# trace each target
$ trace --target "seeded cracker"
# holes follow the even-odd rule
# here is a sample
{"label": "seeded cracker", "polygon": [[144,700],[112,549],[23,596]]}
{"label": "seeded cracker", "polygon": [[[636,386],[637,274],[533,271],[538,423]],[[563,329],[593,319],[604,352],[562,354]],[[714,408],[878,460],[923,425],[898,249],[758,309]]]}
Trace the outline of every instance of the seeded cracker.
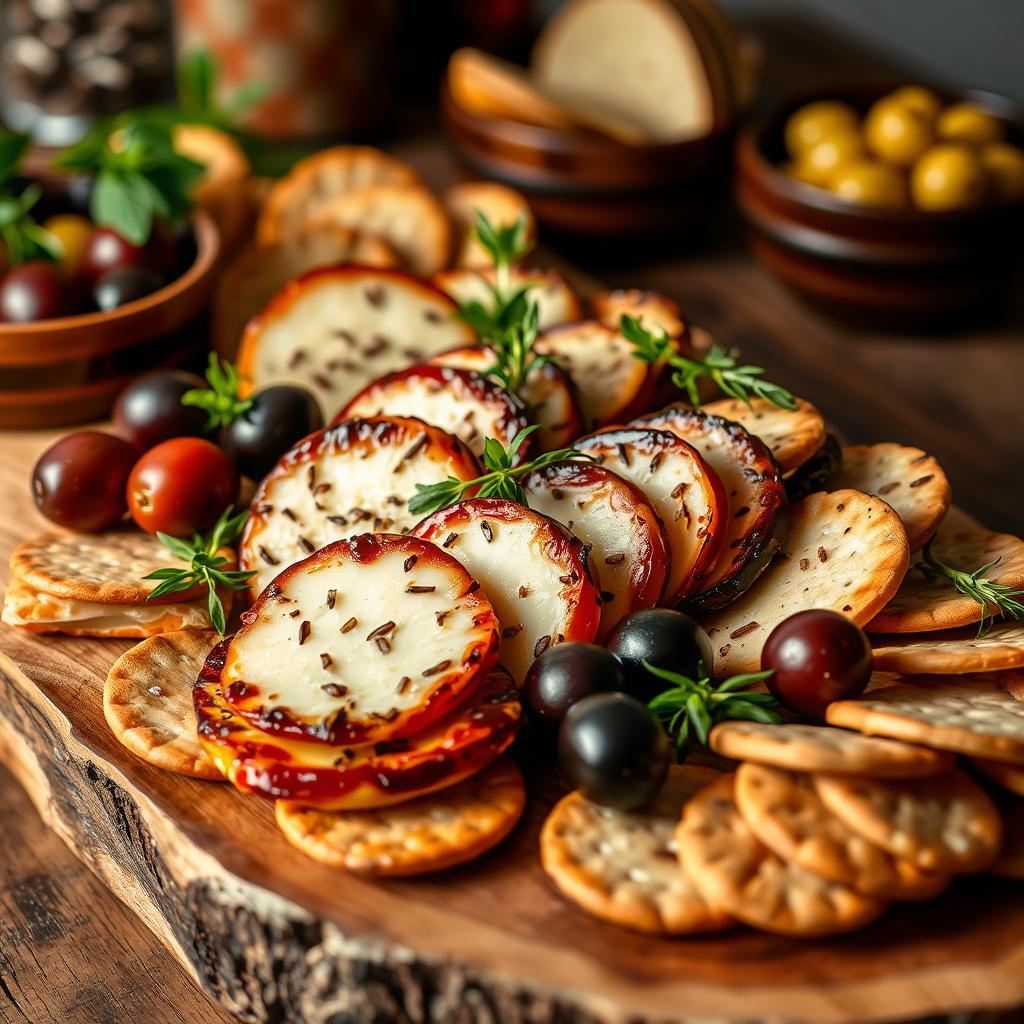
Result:
{"label": "seeded cracker", "polygon": [[968,673],[983,673],[1024,667],[1024,622],[1010,621],[996,624],[980,637],[975,626],[923,634],[895,635],[876,635],[873,641],[875,669],[911,675],[922,674],[958,675]]}

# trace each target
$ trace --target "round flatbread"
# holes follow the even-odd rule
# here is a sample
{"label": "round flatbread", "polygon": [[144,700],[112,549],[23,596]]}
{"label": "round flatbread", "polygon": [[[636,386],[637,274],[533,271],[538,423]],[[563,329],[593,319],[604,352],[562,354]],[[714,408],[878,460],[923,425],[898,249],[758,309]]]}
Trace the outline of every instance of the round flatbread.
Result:
{"label": "round flatbread", "polygon": [[895,856],[908,860],[922,870],[939,873],[962,874],[983,870],[996,860],[1002,839],[1002,819],[990,797],[963,771],[955,770],[945,774],[917,780],[879,780],[822,775],[814,775],[814,784],[823,804],[850,829]]}
{"label": "round flatbread", "polygon": [[[878,633],[914,633],[964,627],[981,621],[984,613],[978,602],[954,589],[952,583],[943,576],[931,581],[915,568],[922,560],[915,559],[902,584],[892,599],[865,627],[868,631]],[[971,572],[995,562],[984,574],[989,580],[1024,590],[1024,540],[1011,535],[992,532],[983,528],[944,527],[938,530],[930,550],[939,561],[960,571]]]}
{"label": "round flatbread", "polygon": [[1006,672],[963,677],[922,676],[903,682],[900,676],[894,684],[872,690],[859,700],[835,702],[828,707],[826,717],[829,723],[874,735],[885,736],[966,755],[1024,764],[1024,677],[1020,673]]}
{"label": "round flatbread", "polygon": [[864,775],[881,778],[904,778],[921,777],[947,771],[953,767],[955,761],[951,755],[924,747],[887,739],[874,738],[832,727],[800,724],[781,724],[773,725],[744,721],[728,721],[715,726],[709,738],[711,748],[721,755],[740,761],[750,761],[793,771]]}
{"label": "round flatbread", "polygon": [[482,213],[496,229],[516,224],[520,217],[526,217],[526,239],[531,242],[536,236],[536,223],[526,198],[520,193],[504,185],[489,181],[469,181],[449,188],[442,197],[442,202],[454,225],[456,233],[455,264],[460,267],[492,267],[492,258],[475,237],[476,214]]}
{"label": "round flatbread", "polygon": [[[740,423],[748,432],[758,437],[771,451],[784,475],[789,476],[820,450],[825,442],[825,424],[823,415],[810,403],[798,398],[796,411],[783,409],[764,399],[752,398],[749,403],[735,399],[724,399],[701,406],[704,412]],[[861,490],[866,490],[853,484],[839,484]]]}
{"label": "round flatbread", "polygon": [[895,857],[850,829],[823,804],[809,775],[750,763],[740,766],[736,776],[736,801],[745,821],[760,841],[780,858],[818,875],[849,887],[866,896],[891,900],[929,899],[943,891],[950,882],[950,876],[923,872],[912,863]]}
{"label": "round flatbread", "polygon": [[735,802],[735,775],[724,776],[709,784],[687,804],[675,834],[681,864],[704,898],[746,923],[768,932],[797,937],[823,936],[855,930],[877,918],[888,907],[885,902],[860,895],[849,887],[833,882],[777,857],[757,838],[744,819]]}
{"label": "round flatbread", "polygon": [[319,810],[289,801],[276,801],[276,821],[290,843],[313,859],[332,867],[360,874],[382,877],[412,876],[433,873],[476,859],[502,841],[513,830],[525,807],[525,787],[521,772],[510,758],[504,756],[482,772],[439,793],[382,809],[352,812]]}
{"label": "round flatbread", "polygon": [[146,639],[123,654],[110,669],[104,686],[103,705],[105,718],[116,738],[130,751],[156,767],[196,778],[222,780],[223,776],[199,743],[192,690],[207,656],[220,637],[213,631],[182,630]]}
{"label": "round flatbread", "polygon": [[696,792],[719,775],[708,767],[672,766],[660,794],[647,809],[629,814],[593,803],[574,791],[557,804],[545,822],[540,839],[543,868],[564,896],[598,918],[639,931],[665,935],[677,935],[719,930],[735,923],[731,917],[705,901],[676,860],[674,832],[684,805]]}
{"label": "round flatbread", "polygon": [[932,537],[945,517],[951,501],[951,488],[944,472],[936,460],[920,449],[892,443],[843,447],[841,465],[833,486],[854,488],[880,497],[892,506],[905,525],[911,550],[918,550]]}
{"label": "round flatbread", "polygon": [[996,623],[980,637],[975,627],[917,635],[876,636],[873,644],[875,669],[910,675],[921,674],[956,675],[968,673],[983,673],[1024,667],[1024,623],[1017,621]]}

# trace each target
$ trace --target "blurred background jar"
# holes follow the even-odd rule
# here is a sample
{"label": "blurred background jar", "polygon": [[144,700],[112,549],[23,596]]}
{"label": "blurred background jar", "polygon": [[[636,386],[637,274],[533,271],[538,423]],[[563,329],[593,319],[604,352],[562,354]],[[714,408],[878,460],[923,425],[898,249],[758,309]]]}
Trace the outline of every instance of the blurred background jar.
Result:
{"label": "blurred background jar", "polygon": [[0,112],[5,123],[16,130],[31,132],[42,145],[64,146],[80,137],[93,121],[131,106],[155,102],[167,97],[174,83],[168,42],[171,33],[169,12],[161,0],[0,0],[0,36],[3,45],[0,66]]}

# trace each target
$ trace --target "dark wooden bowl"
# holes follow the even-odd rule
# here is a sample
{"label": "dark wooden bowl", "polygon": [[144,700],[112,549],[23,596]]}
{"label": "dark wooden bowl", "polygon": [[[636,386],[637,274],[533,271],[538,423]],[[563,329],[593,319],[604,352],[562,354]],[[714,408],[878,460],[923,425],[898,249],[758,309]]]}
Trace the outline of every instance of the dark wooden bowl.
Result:
{"label": "dark wooden bowl", "polygon": [[210,217],[201,211],[193,215],[192,228],[196,251],[192,263],[178,278],[152,294],[109,312],[95,312],[24,324],[0,324],[0,428],[34,428],[72,424],[102,417],[109,409],[117,393],[133,377],[151,368],[178,364],[199,348],[204,335],[196,322],[210,302],[220,250],[219,232]]}
{"label": "dark wooden bowl", "polygon": [[505,183],[526,195],[537,217],[551,228],[572,234],[590,236],[668,231],[704,218],[726,193],[734,135],[732,127],[686,142],[634,146],[622,144],[596,134],[563,132],[503,119],[477,116],[458,105],[442,82],[441,107],[444,128],[461,159],[473,173]]}
{"label": "dark wooden bowl", "polygon": [[[747,220],[750,246],[762,261],[812,304],[837,317],[876,329],[913,330],[958,325],[998,308],[1020,257],[1020,231],[1024,223],[1024,202],[992,202],[967,210],[941,212],[871,209],[842,201],[825,190],[797,182],[781,170],[786,157],[782,133],[787,118],[804,103],[825,97],[818,95],[796,99],[740,131],[736,148],[736,198]],[[953,93],[939,89],[945,101],[969,100],[1004,119],[1011,142],[1024,142],[1024,122],[1020,107],[1006,98],[982,92]],[[897,86],[887,85],[830,90],[827,98],[845,100],[862,111]]]}

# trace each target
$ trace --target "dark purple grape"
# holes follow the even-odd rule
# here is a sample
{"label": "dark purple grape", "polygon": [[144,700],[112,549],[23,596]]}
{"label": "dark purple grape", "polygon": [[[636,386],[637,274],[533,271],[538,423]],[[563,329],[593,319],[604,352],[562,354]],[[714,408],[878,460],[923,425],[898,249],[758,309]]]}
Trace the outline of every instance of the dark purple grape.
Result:
{"label": "dark purple grape", "polygon": [[65,436],[45,451],[34,466],[32,477],[32,491],[37,508],[45,517],[62,526],[75,530],[93,532],[112,526],[121,520],[127,508],[126,487],[129,476],[139,454],[135,447],[121,438],[97,431],[87,430]]}
{"label": "dark purple grape", "polygon": [[208,413],[196,407],[182,405],[181,398],[187,391],[206,388],[206,382],[198,375],[180,370],[157,370],[142,375],[126,387],[117,398],[112,415],[114,430],[141,450],[147,450],[166,440],[184,436],[203,436]]}
{"label": "dark purple grape", "polygon": [[83,270],[90,280],[96,281],[113,269],[125,267],[142,267],[150,265],[146,246],[135,246],[110,228],[98,227],[87,245],[83,262]]}
{"label": "dark purple grape", "polygon": [[568,712],[559,731],[558,748],[560,762],[569,782],[590,800],[622,810],[635,810],[650,801],[660,788],[671,760],[669,740],[659,721],[645,705],[624,693],[608,693],[589,696],[578,702]]}
{"label": "dark purple grape", "polygon": [[570,708],[581,699],[596,693],[622,691],[626,686],[621,664],[608,650],[596,644],[569,642],[549,648],[533,662],[525,678],[523,693],[527,709],[537,723],[548,728],[557,729]]}
{"label": "dark purple grape", "polygon": [[92,296],[95,307],[100,311],[107,312],[151,294],[164,286],[165,282],[163,278],[158,272],[147,267],[125,266],[115,268],[102,275],[94,286]]}
{"label": "dark purple grape", "polygon": [[302,438],[323,427],[323,417],[317,400],[310,392],[301,387],[290,385],[277,385],[265,389],[255,394],[250,408],[232,421],[223,431],[221,442],[224,449],[244,475],[256,480],[262,479],[274,466],[280,457]]}
{"label": "dark purple grape", "polygon": [[25,263],[8,272],[0,282],[0,320],[10,323],[29,323],[63,316],[70,311],[72,290],[63,276],[59,264],[41,260]]}

